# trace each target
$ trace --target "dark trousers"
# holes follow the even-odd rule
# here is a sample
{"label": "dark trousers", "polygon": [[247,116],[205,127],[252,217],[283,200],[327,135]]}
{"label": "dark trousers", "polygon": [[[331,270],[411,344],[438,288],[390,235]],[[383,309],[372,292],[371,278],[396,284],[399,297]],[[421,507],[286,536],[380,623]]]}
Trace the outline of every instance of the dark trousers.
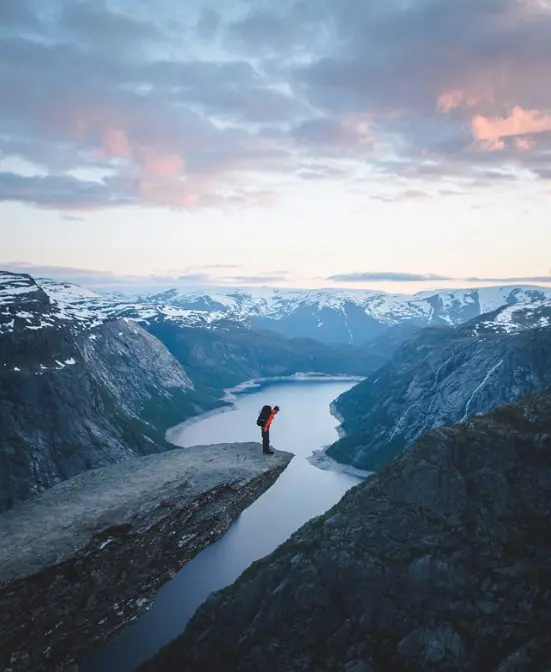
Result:
{"label": "dark trousers", "polygon": [[270,449],[269,445],[270,443],[270,439],[269,430],[265,430],[263,429],[261,430],[262,436],[263,452],[268,452]]}

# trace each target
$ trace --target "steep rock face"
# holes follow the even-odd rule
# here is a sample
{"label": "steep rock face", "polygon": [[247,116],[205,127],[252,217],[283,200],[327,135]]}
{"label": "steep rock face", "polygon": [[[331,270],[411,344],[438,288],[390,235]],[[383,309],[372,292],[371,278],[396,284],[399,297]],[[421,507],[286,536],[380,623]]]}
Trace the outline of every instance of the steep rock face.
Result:
{"label": "steep rock face", "polygon": [[122,320],[102,320],[94,316],[77,319],[65,313],[27,276],[19,276],[0,286],[10,291],[8,303],[5,293],[2,307],[4,319],[0,342],[0,511],[84,470],[117,462],[136,454],[147,454],[169,449],[163,434],[167,428],[202,410],[190,380],[182,368],[163,345],[136,324]]}
{"label": "steep rock face", "polygon": [[202,549],[222,536],[236,516],[272,485],[292,458],[292,454],[279,451],[266,459],[259,443],[227,444],[171,450],[163,454],[131,459],[125,463],[83,473],[0,515],[0,668],[6,672],[35,672],[39,670],[69,670],[76,659],[84,658],[127,626],[144,610],[159,588]]}
{"label": "steep rock face", "polygon": [[378,368],[386,360],[376,353],[346,345],[330,345],[307,339],[288,339],[272,332],[265,332],[233,324],[213,330],[186,328],[167,321],[157,321],[146,326],[147,330],[162,342],[183,366],[197,388],[210,395],[219,396],[222,390],[252,379],[274,376],[286,376],[301,372],[315,372],[335,375],[340,374],[366,375]]}
{"label": "steep rock face", "polygon": [[488,329],[486,320],[486,331],[481,336],[479,323],[468,324],[458,328],[435,327],[424,330],[396,352],[392,360],[357,386],[340,397],[335,404],[337,411],[344,419],[342,427],[345,436],[327,450],[327,455],[336,460],[365,470],[376,470],[408,446],[427,429],[462,421],[477,413],[517,400],[523,395],[551,390],[551,328],[521,329],[507,333]]}
{"label": "steep rock face", "polygon": [[518,405],[503,407],[463,425],[428,432],[410,449],[365,482],[352,489],[325,514],[306,524],[269,556],[253,564],[233,585],[214,594],[199,608],[183,635],[162,650],[142,670],[172,672],[285,670],[289,672],[368,672],[404,670],[529,672],[550,669],[551,652],[551,397],[532,397]]}

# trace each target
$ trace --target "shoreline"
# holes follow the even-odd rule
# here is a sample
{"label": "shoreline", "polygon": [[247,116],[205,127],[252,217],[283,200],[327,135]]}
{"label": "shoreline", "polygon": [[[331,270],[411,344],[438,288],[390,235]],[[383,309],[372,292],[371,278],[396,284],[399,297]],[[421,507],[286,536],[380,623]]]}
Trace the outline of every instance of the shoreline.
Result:
{"label": "shoreline", "polygon": [[235,402],[239,396],[257,391],[273,383],[288,382],[319,382],[342,381],[353,381],[362,382],[366,377],[344,374],[326,374],[314,372],[295,373],[289,376],[280,376],[251,379],[233,387],[224,389],[223,394],[219,400],[220,406],[187,419],[165,431],[165,440],[173,445],[180,447],[175,441],[184,430],[191,425],[219,414],[236,410]]}
{"label": "shoreline", "polygon": [[[346,464],[340,463],[327,455],[327,451],[330,447],[329,445],[317,450],[313,451],[312,455],[306,459],[311,465],[323,470],[337,471],[358,477],[365,480],[377,472],[365,471]],[[336,429],[339,439],[343,438],[347,435],[342,426],[344,420],[343,416],[339,413],[334,402],[329,405],[330,413],[339,423]]]}
{"label": "shoreline", "polygon": [[[192,417],[167,430],[164,438],[170,443],[181,448],[185,448],[175,442],[180,434],[191,425],[219,414],[238,410],[235,403],[238,397],[255,392],[273,383],[288,382],[364,381],[365,377],[346,374],[337,375],[309,372],[295,374],[288,376],[279,376],[253,379],[224,390],[219,402],[227,404]],[[313,453],[305,459],[313,466],[322,470],[342,472],[365,480],[376,472],[366,471],[338,462],[326,454],[330,444],[312,452]],[[340,424],[335,428],[339,439],[347,436],[342,427],[344,419],[337,409],[334,400],[329,407],[330,413]]]}
{"label": "shoreline", "polygon": [[278,376],[253,379],[244,382],[234,387],[224,390],[224,395],[221,400],[231,402],[235,400],[239,395],[248,393],[255,389],[275,383],[284,382],[320,382],[343,381],[353,381],[362,382],[366,377],[347,374],[326,374],[314,372],[302,372],[286,376]]}

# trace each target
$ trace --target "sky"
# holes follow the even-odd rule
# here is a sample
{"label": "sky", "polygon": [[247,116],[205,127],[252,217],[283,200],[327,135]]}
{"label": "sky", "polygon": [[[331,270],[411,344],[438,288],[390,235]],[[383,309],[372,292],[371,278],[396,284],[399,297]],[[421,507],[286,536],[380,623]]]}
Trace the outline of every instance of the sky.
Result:
{"label": "sky", "polygon": [[284,287],[362,287],[407,293],[435,288],[516,283],[551,284],[551,0],[199,0],[0,0],[0,266],[82,278],[173,279],[189,284],[272,285]]}

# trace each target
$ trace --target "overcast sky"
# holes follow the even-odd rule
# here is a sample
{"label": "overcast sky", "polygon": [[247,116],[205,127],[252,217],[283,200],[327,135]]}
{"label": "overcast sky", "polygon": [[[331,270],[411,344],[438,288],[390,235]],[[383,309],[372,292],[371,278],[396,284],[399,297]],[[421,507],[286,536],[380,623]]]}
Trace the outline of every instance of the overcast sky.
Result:
{"label": "overcast sky", "polygon": [[188,282],[366,287],[395,291],[516,281],[540,283],[551,279],[551,0],[282,0],[0,0],[0,260],[141,276],[184,276]]}

